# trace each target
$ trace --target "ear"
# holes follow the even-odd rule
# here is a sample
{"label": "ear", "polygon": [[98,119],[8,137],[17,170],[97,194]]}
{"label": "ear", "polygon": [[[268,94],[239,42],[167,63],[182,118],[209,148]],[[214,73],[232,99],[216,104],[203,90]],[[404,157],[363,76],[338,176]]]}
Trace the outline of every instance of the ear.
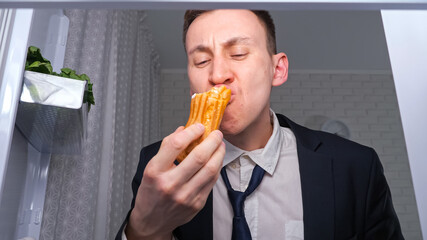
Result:
{"label": "ear", "polygon": [[288,59],[286,55],[286,54],[281,52],[273,56],[273,61],[275,69],[274,70],[274,75],[273,77],[272,86],[279,86],[283,84],[287,80],[288,76],[288,65],[289,67]]}

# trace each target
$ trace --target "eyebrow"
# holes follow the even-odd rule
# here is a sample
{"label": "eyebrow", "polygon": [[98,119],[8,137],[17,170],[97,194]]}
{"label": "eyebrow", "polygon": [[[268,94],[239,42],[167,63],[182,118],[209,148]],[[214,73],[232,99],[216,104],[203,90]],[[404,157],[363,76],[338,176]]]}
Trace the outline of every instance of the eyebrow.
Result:
{"label": "eyebrow", "polygon": [[[238,44],[247,44],[250,42],[250,38],[246,37],[234,37],[221,44],[222,45],[227,48]],[[210,53],[212,52],[210,48],[202,44],[199,45],[189,51],[188,55],[190,55],[194,53],[195,52],[206,52]]]}
{"label": "eyebrow", "polygon": [[229,47],[239,44],[248,44],[250,42],[250,38],[246,37],[234,37],[230,39],[223,44],[222,45],[226,46],[224,47]]}
{"label": "eyebrow", "polygon": [[197,46],[196,47],[189,51],[188,55],[191,55],[195,52],[209,52],[210,54],[211,50],[208,47],[202,44],[201,44]]}

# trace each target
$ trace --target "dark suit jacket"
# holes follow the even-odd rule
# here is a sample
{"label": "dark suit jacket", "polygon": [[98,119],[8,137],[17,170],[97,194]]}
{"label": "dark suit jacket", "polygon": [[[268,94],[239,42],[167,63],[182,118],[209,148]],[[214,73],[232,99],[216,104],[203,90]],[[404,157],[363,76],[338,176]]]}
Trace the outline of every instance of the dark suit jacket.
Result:
{"label": "dark suit jacket", "polygon": [[[301,181],[303,208],[304,236],[305,240],[354,239],[403,239],[399,222],[393,207],[390,191],[383,173],[383,169],[377,155],[373,149],[358,144],[330,134],[305,128],[291,121],[283,115],[277,114],[280,125],[291,129],[296,137]],[[180,240],[195,239],[199,240],[212,239],[212,191],[203,209],[188,223],[177,228],[174,233]],[[132,210],[136,194],[141,181],[143,172],[147,163],[157,152],[162,142],[158,142],[142,149],[140,160],[137,171],[132,183],[134,198],[131,205]],[[129,213],[118,234],[119,240],[124,225],[129,217]]]}

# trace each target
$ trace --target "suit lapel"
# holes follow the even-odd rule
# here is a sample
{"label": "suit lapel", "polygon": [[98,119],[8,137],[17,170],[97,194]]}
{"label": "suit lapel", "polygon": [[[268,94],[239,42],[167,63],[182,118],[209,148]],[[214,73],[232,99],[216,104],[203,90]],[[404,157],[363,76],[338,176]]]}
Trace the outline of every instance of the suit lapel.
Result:
{"label": "suit lapel", "polygon": [[303,204],[304,236],[305,239],[334,239],[334,187],[332,165],[332,159],[330,156],[320,153],[320,149],[322,144],[316,135],[311,131],[294,123],[282,115],[278,115],[279,121],[281,126],[290,127],[295,135],[297,140],[297,147],[299,163]]}
{"label": "suit lapel", "polygon": [[298,144],[298,152],[300,172],[303,206],[304,233],[305,239],[333,239],[334,231],[334,198],[332,172],[332,159],[328,156],[323,155],[312,151]]}

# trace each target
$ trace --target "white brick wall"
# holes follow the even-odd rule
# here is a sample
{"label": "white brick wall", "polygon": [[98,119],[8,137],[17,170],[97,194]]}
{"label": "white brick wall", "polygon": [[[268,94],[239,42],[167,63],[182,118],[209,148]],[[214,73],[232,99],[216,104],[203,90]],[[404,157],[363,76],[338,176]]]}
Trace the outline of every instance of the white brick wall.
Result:
{"label": "white brick wall", "polygon": [[[377,151],[385,170],[385,174],[391,189],[395,209],[399,217],[405,238],[410,239],[421,239],[421,234],[417,210],[402,127],[392,75],[386,72],[366,72],[362,73],[332,72],[298,71],[290,74],[287,82],[282,86],[273,88],[271,99],[271,108],[277,112],[284,114],[301,125],[308,123],[315,116],[325,116],[343,121],[347,124],[351,132],[351,140],[373,147]],[[162,70],[161,87],[161,135],[165,136],[172,132],[180,125],[185,125],[190,109],[190,97],[186,72],[182,70]]]}

